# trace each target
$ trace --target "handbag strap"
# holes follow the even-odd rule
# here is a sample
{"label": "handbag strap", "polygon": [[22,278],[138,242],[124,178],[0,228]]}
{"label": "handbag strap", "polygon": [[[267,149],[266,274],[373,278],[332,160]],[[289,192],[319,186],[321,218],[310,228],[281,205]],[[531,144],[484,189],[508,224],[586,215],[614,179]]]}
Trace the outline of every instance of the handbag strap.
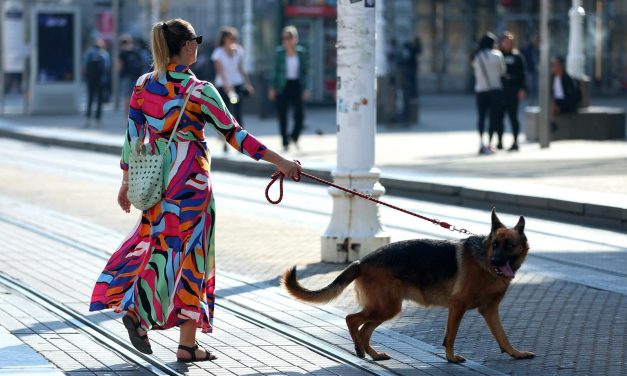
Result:
{"label": "handbag strap", "polygon": [[[174,135],[175,135],[180,121],[182,117],[189,99],[195,87],[195,84],[192,80],[192,83],[188,89],[187,92],[183,105],[181,108],[178,118],[174,127],[171,133],[171,135],[164,149],[164,151],[168,149],[170,144],[173,139]],[[192,79],[191,77],[190,80]]]}

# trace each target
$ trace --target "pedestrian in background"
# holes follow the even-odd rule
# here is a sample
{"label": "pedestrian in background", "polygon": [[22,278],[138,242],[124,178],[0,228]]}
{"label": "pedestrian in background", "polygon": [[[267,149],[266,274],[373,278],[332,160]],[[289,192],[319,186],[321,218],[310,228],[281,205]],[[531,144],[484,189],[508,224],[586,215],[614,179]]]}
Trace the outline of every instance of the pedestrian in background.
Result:
{"label": "pedestrian in background", "polygon": [[118,67],[120,83],[120,90],[125,106],[125,116],[127,116],[129,109],[128,105],[132,92],[133,88],[138,77],[145,72],[145,68],[140,50],[136,47],[132,38],[130,35],[124,35],[121,37],[120,50],[118,61]]}
{"label": "pedestrian in background", "polygon": [[[303,128],[304,118],[304,102],[310,97],[307,88],[308,63],[307,54],[305,48],[298,44],[298,32],[295,26],[286,26],[282,32],[282,45],[277,47],[274,58],[270,81],[271,86],[268,93],[268,97],[272,101],[276,100],[279,122],[279,127],[284,151],[288,151],[290,140],[298,149],[298,141]],[[288,132],[287,114],[289,106],[293,107],[294,115],[294,125],[292,132]]]}
{"label": "pedestrian in background", "polygon": [[[227,26],[221,28],[219,37],[218,46],[212,53],[211,58],[214,64],[216,73],[215,80],[215,84],[222,98],[230,112],[235,116],[241,126],[243,126],[241,97],[245,96],[254,95],[254,90],[244,66],[244,50],[242,46],[237,43],[238,37],[238,30],[232,27]],[[224,143],[224,150],[225,152],[229,149]]]}
{"label": "pedestrian in background", "polygon": [[576,112],[581,100],[581,94],[578,82],[568,75],[565,70],[565,60],[562,56],[558,56],[551,59],[551,79],[552,83],[551,87],[552,109],[552,113],[554,116],[560,114]]}
{"label": "pedestrian in background", "polygon": [[537,96],[538,84],[539,78],[538,73],[539,57],[540,53],[539,49],[540,43],[540,38],[538,34],[534,34],[532,37],[530,42],[523,48],[521,52],[525,59],[526,66],[526,70],[528,78],[527,80],[529,89],[528,92],[529,95],[535,97]]}
{"label": "pedestrian in background", "polygon": [[[476,102],[478,115],[478,130],[480,138],[480,145],[479,154],[489,154],[493,153],[493,149],[491,145],[492,137],[494,132],[499,126],[498,124],[499,120],[498,111],[502,94],[502,78],[506,71],[505,63],[501,52],[495,48],[496,37],[491,33],[487,32],[481,39],[477,49],[474,53],[471,63],[474,71],[475,83]],[[489,113],[488,143],[484,144],[483,134],[485,129],[485,115]]]}
{"label": "pedestrian in background", "polygon": [[514,36],[511,32],[505,31],[502,36],[499,44],[500,50],[503,55],[506,66],[506,73],[503,77],[503,95],[499,113],[499,119],[497,132],[498,136],[498,140],[497,149],[503,149],[502,138],[504,131],[504,116],[506,112],[512,128],[513,142],[509,150],[514,151],[519,150],[518,141],[520,126],[518,119],[518,111],[519,103],[526,97],[525,60],[518,50],[514,48]]}
{"label": "pedestrian in background", "polygon": [[402,86],[403,98],[402,121],[407,122],[413,120],[411,114],[417,110],[411,107],[417,105],[416,99],[418,95],[418,84],[417,80],[418,66],[418,58],[422,51],[422,43],[417,35],[413,40],[404,43],[400,53],[402,69]]}
{"label": "pedestrian in background", "polygon": [[105,86],[108,81],[108,77],[111,65],[110,55],[105,48],[105,42],[101,39],[97,39],[91,47],[86,52],[84,56],[84,70],[87,87],[87,103],[86,116],[87,120],[86,125],[89,128],[92,111],[92,105],[95,100],[96,103],[95,118],[98,123],[101,119],[102,106],[104,99]]}
{"label": "pedestrian in background", "polygon": [[146,40],[139,38],[141,39],[137,39],[137,50],[141,58],[142,68],[140,74],[152,71],[152,56],[149,45]]}
{"label": "pedestrian in background", "polygon": [[[151,208],[143,211],[135,228],[111,257],[96,283],[91,300],[90,311],[112,308],[117,312],[126,311],[123,320],[132,344],[143,353],[153,353],[146,331],[168,329],[176,326],[180,327],[179,347],[176,353],[177,361],[184,362],[212,360],[216,357],[196,343],[196,331],[212,332],[215,300],[215,208],[209,172],[209,152],[204,135],[205,126],[213,128],[236,150],[256,160],[263,159],[273,164],[288,177],[295,178],[300,174],[300,166],[267,148],[252,135],[242,128],[228,110],[219,93],[211,83],[197,79],[188,67],[196,62],[198,46],[202,41],[190,23],[179,18],[156,23],[152,29],[153,72],[145,74],[138,79],[131,96],[128,124],[122,155],[121,165],[123,176],[117,202],[124,211],[131,212],[128,197],[128,167],[130,150],[139,146],[138,142],[148,136],[148,148],[164,155],[164,193],[161,201]],[[181,110],[183,114],[172,143],[168,143]],[[191,94],[185,108],[180,109],[188,92]]]}

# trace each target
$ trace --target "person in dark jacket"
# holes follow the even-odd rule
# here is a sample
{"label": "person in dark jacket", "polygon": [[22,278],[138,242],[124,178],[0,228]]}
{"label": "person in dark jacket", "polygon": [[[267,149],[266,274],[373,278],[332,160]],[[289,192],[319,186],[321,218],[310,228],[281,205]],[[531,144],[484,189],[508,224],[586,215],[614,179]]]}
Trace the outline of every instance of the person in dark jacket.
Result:
{"label": "person in dark jacket", "polygon": [[[304,115],[304,102],[310,97],[307,88],[308,62],[306,50],[298,42],[298,32],[295,26],[286,26],[282,32],[282,46],[277,47],[272,68],[270,82],[271,86],[268,92],[268,96],[271,101],[276,101],[283,147],[284,151],[288,150],[290,140],[298,149],[298,140],[303,127]],[[290,135],[288,134],[287,125],[287,112],[290,105],[294,107],[294,127]]]}
{"label": "person in dark jacket", "polygon": [[581,95],[578,82],[568,75],[565,71],[565,59],[560,56],[552,58],[551,63],[551,74],[552,72],[551,83],[552,113],[554,116],[560,114],[576,112],[581,100]]}
{"label": "person in dark jacket", "polygon": [[[514,35],[506,30],[503,34],[500,40],[499,45],[505,61],[506,67],[506,73],[503,77],[503,96],[499,111],[500,120],[504,118],[505,112],[508,115],[512,129],[513,139],[514,139],[509,151],[515,151],[519,150],[518,141],[520,126],[518,119],[518,111],[519,103],[526,97],[525,60],[522,54],[516,49],[514,49]],[[500,129],[496,129],[498,137],[497,149],[503,149],[502,138],[504,131],[504,121],[502,120],[497,123]]]}
{"label": "person in dark jacket", "polygon": [[87,120],[86,127],[90,124],[89,120],[92,112],[92,103],[96,101],[96,107],[95,118],[98,123],[101,120],[102,106],[104,99],[104,91],[111,65],[110,55],[105,48],[105,42],[101,39],[97,39],[91,48],[86,52],[84,57],[85,75],[88,93],[87,100],[87,107],[86,114]]}

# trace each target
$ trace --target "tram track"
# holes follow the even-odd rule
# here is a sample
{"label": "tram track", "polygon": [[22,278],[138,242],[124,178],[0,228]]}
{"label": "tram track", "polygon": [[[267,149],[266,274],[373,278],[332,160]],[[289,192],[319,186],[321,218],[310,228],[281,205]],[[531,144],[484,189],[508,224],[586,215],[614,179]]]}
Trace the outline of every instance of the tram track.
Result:
{"label": "tram track", "polygon": [[[276,333],[318,354],[337,362],[351,367],[363,374],[392,376],[401,374],[385,366],[359,358],[332,344],[274,319],[269,315],[246,308],[244,305],[222,297],[216,303],[217,307],[243,320]],[[139,366],[143,360],[152,368],[143,367],[151,372],[158,371],[157,375],[184,375],[154,357],[141,354],[129,345],[127,340],[114,335],[90,321],[77,311],[64,305],[0,271],[0,284],[12,289],[48,310],[64,321],[70,323],[98,342],[112,350],[122,345],[127,351],[114,351],[130,362]],[[65,235],[52,232],[34,224],[2,214],[0,221],[17,227],[63,245],[106,261],[109,256],[105,250],[99,250],[92,245],[84,243],[77,239]]]}

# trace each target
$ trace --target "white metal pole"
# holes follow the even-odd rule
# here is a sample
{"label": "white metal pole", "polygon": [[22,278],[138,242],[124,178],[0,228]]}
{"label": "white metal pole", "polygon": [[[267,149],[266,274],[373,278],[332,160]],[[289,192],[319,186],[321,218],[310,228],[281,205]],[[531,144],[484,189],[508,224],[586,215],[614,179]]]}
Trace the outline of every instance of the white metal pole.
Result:
{"label": "white metal pole", "polygon": [[540,113],[538,133],[541,148],[548,148],[550,145],[551,132],[550,127],[550,113],[551,109],[550,86],[551,85],[549,68],[550,52],[549,18],[550,14],[550,0],[542,0],[541,4],[540,27],[540,51],[539,74],[539,81],[538,85],[539,91],[539,99]]}
{"label": "white metal pole", "polygon": [[253,73],[254,69],[254,54],[253,31],[253,0],[245,0],[244,7],[244,14],[243,37],[243,44],[245,49],[244,62],[244,66],[248,74]]}
{"label": "white metal pole", "polygon": [[581,0],[573,0],[571,9],[569,11],[570,25],[568,50],[566,66],[567,73],[573,77],[579,79],[583,78],[585,74],[584,35],[584,21],[585,13],[584,9],[581,5]]}
{"label": "white metal pole", "polygon": [[[385,190],[378,180],[381,172],[374,167],[376,118],[375,67],[375,17],[374,0],[355,2],[348,0],[340,0],[336,3],[338,8],[337,71],[337,167],[332,173],[336,184],[352,188],[376,198],[384,194]],[[333,211],[331,221],[321,240],[321,259],[326,262],[344,262],[358,259],[390,241],[380,222],[378,207],[369,201],[348,195],[332,187],[329,191],[333,199]]]}

